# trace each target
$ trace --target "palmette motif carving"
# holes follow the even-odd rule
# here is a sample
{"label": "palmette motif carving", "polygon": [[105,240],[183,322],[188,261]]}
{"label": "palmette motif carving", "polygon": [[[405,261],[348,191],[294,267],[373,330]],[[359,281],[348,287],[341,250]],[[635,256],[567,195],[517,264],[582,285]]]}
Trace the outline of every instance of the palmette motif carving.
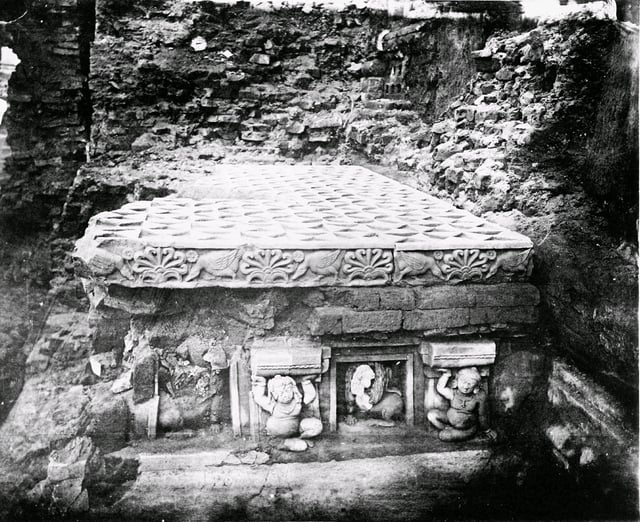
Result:
{"label": "palmette motif carving", "polygon": [[504,251],[471,249],[456,249],[451,251],[445,251],[439,250],[426,252],[402,251],[395,252],[395,265],[394,282],[406,281],[411,282],[420,282],[423,278],[431,276],[451,284],[456,284],[466,281],[485,281],[499,274],[509,277],[516,275],[530,276],[532,267],[532,250],[517,251],[509,250]]}
{"label": "palmette motif carving", "polygon": [[262,249],[243,253],[239,268],[240,272],[245,275],[247,282],[256,282],[261,284],[284,283],[288,281],[291,275],[295,272],[297,267],[304,259],[304,253],[299,250],[290,253],[284,252],[279,249]]}
{"label": "palmette motif carving", "polygon": [[372,284],[383,284],[388,281],[393,270],[393,255],[391,251],[386,251],[382,249],[358,249],[346,252],[342,269],[346,275],[349,282],[363,281]]}
{"label": "palmette motif carving", "polygon": [[504,250],[457,249],[449,251],[394,251],[382,249],[330,250],[309,251],[272,249],[250,249],[246,246],[232,249],[201,251],[148,246],[141,250],[123,249],[120,254],[101,248],[94,249],[87,258],[84,266],[93,277],[127,285],[161,285],[165,283],[187,287],[216,284],[244,287],[272,285],[281,286],[324,286],[328,285],[351,286],[388,284],[392,276],[394,283],[425,284],[479,282],[495,277],[509,278],[530,276],[532,267],[532,248],[520,251]]}
{"label": "palmette motif carving", "polygon": [[494,250],[485,251],[481,251],[477,249],[459,249],[447,254],[440,251],[435,252],[434,256],[444,276],[447,281],[456,281],[479,280],[489,271],[491,262],[496,259],[497,255]]}
{"label": "palmette motif carving", "polygon": [[173,281],[182,281],[183,277],[187,274],[189,270],[188,261],[196,262],[198,255],[194,250],[184,251],[178,251],[170,247],[160,248],[148,246],[143,249],[145,250],[135,253],[132,265],[132,270],[142,282],[151,283],[163,283]]}

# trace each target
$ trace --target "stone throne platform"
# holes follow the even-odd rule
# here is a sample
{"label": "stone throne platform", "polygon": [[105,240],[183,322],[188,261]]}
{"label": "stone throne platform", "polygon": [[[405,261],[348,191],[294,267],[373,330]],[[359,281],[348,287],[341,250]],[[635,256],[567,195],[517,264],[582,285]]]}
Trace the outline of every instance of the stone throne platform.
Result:
{"label": "stone throne platform", "polygon": [[[491,371],[504,354],[531,347],[530,335],[537,320],[538,292],[528,281],[532,267],[532,244],[528,238],[455,208],[435,198],[363,168],[342,166],[216,165],[204,176],[190,176],[190,165],[183,165],[184,173],[170,180],[172,196],[126,204],[121,208],[95,215],[77,246],[78,273],[91,300],[95,327],[93,360],[107,368],[106,375],[116,379],[111,392],[123,397],[133,421],[130,437],[148,437],[179,430],[231,426],[234,435],[267,441],[270,417],[276,416],[258,399],[277,376],[289,377],[300,394],[305,393],[300,419],[317,419],[323,424],[319,440],[334,432],[366,436],[370,427],[397,436],[400,429],[429,431],[426,412],[447,406],[435,386],[444,369],[455,375],[463,367],[476,367],[482,379],[478,386],[495,403]],[[369,418],[349,384],[358,366],[369,366],[373,376],[364,393],[378,401],[393,393],[402,398],[389,418]]]}
{"label": "stone throne platform", "polygon": [[133,287],[190,288],[208,286],[249,287],[418,285],[515,280],[525,281],[530,269],[531,241],[524,236],[487,222],[428,195],[360,167],[264,166],[218,165],[206,177],[181,190],[185,197],[171,197],[130,203],[120,209],[99,214],[91,220],[85,236],[78,244],[77,256],[85,262],[90,273],[107,283]]}

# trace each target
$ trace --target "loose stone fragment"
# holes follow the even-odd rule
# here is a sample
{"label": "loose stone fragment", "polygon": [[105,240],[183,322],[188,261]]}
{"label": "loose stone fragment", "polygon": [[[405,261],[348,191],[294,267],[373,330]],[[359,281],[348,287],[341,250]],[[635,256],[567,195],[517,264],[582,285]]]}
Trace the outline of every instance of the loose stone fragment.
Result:
{"label": "loose stone fragment", "polygon": [[269,55],[258,53],[251,55],[250,62],[253,63],[260,65],[269,65],[271,62],[271,58]]}

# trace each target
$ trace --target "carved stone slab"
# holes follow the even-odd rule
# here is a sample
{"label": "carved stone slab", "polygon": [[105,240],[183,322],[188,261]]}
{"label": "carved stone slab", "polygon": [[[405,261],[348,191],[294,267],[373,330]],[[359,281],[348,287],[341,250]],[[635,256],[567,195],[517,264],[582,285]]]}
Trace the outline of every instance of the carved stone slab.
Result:
{"label": "carved stone slab", "polygon": [[323,358],[330,358],[330,353],[318,343],[306,339],[277,337],[266,340],[258,340],[253,343],[251,350],[251,366],[253,374],[265,377],[271,377],[279,374],[286,375],[302,375],[319,374],[323,372]]}
{"label": "carved stone slab", "polygon": [[170,197],[130,203],[117,210],[100,213],[91,219],[85,235],[77,244],[76,255],[82,262],[85,276],[110,284],[138,287],[147,286],[185,288],[207,286],[244,287],[297,286],[368,286],[394,284],[455,284],[466,281],[484,282],[527,279],[531,269],[531,240],[521,235],[485,221],[428,195],[360,167],[218,166],[210,175],[184,192],[193,197]]}
{"label": "carved stone slab", "polygon": [[420,347],[420,351],[424,364],[431,367],[442,368],[458,368],[472,366],[484,366],[494,364],[496,355],[496,345],[494,341],[486,340],[479,340],[477,341],[455,341],[433,342],[423,342]]}

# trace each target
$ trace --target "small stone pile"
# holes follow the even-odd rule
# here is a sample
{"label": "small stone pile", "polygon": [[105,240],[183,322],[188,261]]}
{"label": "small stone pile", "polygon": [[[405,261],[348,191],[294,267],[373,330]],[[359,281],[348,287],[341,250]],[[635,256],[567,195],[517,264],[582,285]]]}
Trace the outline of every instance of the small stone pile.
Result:
{"label": "small stone pile", "polygon": [[559,98],[560,80],[555,78],[557,66],[554,61],[559,35],[551,36],[543,27],[511,38],[491,38],[484,49],[473,53],[478,71],[476,78],[468,85],[467,92],[449,106],[444,118],[432,126],[430,143],[425,150],[430,154],[419,166],[426,175],[426,183],[453,196],[459,206],[472,206],[484,194],[491,193],[492,197],[482,202],[482,211],[507,210],[513,205],[509,189],[517,178],[508,165],[509,154],[530,142],[534,133],[553,118],[554,105]]}

